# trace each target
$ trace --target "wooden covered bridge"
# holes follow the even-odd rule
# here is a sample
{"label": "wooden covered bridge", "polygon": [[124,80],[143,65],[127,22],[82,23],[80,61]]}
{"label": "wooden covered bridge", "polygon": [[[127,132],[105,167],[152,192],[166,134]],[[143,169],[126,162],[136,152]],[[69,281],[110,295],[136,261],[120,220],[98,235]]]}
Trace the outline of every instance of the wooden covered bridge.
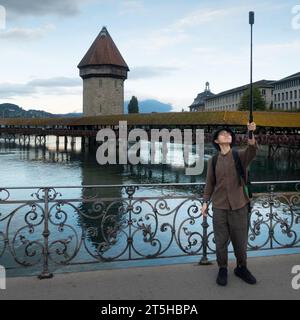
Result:
{"label": "wooden covered bridge", "polygon": [[[248,113],[241,111],[215,111],[213,112],[186,112],[116,115],[85,117],[61,118],[44,118],[40,119],[8,118],[0,119],[0,133],[2,138],[7,142],[14,142],[18,141],[21,145],[28,145],[33,138],[36,144],[42,145],[46,143],[46,136],[56,136],[56,140],[58,145],[60,137],[64,137],[65,145],[70,138],[71,145],[75,143],[75,138],[81,138],[82,147],[91,146],[96,144],[96,136],[98,131],[104,128],[112,128],[117,134],[119,129],[119,121],[127,121],[128,131],[135,128],[141,128],[148,132],[150,141],[150,129],[161,129],[165,128],[171,130],[176,128],[182,130],[191,128],[195,136],[196,129],[205,129],[205,141],[210,141],[212,132],[217,128],[221,126],[229,126],[234,129],[237,135],[237,144],[243,144],[246,140],[246,126],[248,119]],[[291,152],[297,153],[300,148],[300,113],[278,112],[269,111],[267,112],[254,112],[254,119],[257,125],[256,138],[260,144],[269,146],[269,155],[271,156],[277,152],[280,148],[286,148]]]}

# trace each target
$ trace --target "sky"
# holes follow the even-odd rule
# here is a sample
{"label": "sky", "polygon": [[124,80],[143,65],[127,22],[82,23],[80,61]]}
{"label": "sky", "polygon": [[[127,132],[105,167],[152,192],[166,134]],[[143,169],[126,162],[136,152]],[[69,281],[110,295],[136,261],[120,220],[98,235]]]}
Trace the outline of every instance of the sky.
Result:
{"label": "sky", "polygon": [[134,94],[140,100],[153,99],[172,104],[174,111],[188,110],[197,94],[204,90],[206,81],[210,82],[210,88],[213,94],[249,83],[249,47],[250,29],[248,21],[248,11],[255,11],[253,61],[253,81],[264,79],[276,80],[300,71],[300,0],[259,0],[244,1],[228,0],[95,0],[0,0],[0,103],[15,103],[26,109],[37,109],[55,113],[82,112],[82,80],[79,76],[78,64],[104,25],[105,25],[130,69],[125,85],[125,100],[130,99]]}

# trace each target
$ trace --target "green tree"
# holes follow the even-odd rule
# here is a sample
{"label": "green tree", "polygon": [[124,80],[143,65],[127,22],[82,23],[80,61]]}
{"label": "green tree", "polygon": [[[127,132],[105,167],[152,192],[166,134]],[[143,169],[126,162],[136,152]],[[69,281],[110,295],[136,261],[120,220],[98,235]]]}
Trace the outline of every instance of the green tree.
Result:
{"label": "green tree", "polygon": [[[260,88],[258,88],[254,86],[253,89],[253,110],[256,111],[261,111],[266,110],[266,103],[259,89]],[[239,105],[238,110],[242,111],[245,110],[249,110],[250,96],[250,88],[244,92]]]}
{"label": "green tree", "polygon": [[268,109],[273,110],[273,100],[270,105],[270,108]]}
{"label": "green tree", "polygon": [[129,115],[131,113],[139,113],[138,99],[134,96],[133,96],[130,101],[128,107],[128,111]]}

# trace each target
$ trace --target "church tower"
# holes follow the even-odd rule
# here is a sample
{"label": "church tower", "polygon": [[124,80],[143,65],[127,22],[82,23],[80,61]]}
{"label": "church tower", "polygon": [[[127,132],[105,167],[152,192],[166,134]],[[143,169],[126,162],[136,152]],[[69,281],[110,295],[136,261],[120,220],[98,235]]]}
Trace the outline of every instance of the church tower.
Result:
{"label": "church tower", "polygon": [[83,80],[83,112],[84,116],[108,115],[115,114],[124,114],[124,82],[127,78],[127,73],[129,69],[126,63],[115,44],[107,30],[104,26],[101,31],[81,61],[78,66],[80,72],[80,76]]}

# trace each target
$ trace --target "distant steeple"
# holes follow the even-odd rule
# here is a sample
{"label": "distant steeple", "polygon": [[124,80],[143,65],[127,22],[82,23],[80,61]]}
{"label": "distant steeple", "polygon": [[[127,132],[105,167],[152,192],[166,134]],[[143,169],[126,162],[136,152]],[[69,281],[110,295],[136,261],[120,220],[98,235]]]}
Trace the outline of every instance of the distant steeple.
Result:
{"label": "distant steeple", "polygon": [[210,89],[209,82],[206,82],[206,86],[205,91],[210,91]]}

